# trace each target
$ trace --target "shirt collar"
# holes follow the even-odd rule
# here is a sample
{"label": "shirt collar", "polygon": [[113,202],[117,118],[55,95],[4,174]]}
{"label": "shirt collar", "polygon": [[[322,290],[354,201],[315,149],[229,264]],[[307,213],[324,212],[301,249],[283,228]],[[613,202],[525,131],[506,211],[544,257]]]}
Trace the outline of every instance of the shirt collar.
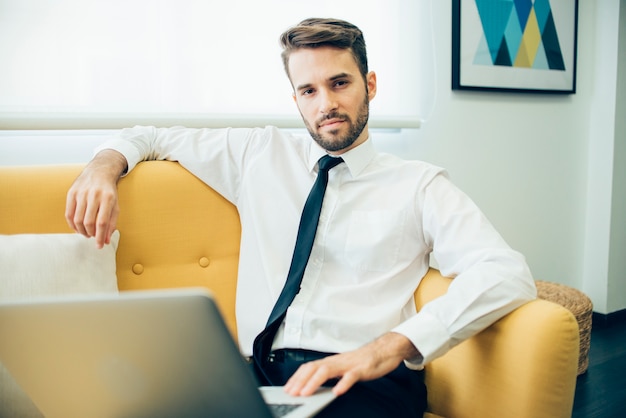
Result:
{"label": "shirt collar", "polygon": [[[340,155],[343,159],[353,178],[357,177],[373,159],[376,153],[370,136],[366,141],[360,145]],[[328,153],[313,140],[312,141],[309,156],[308,167],[311,172],[315,169],[316,164],[321,157]]]}

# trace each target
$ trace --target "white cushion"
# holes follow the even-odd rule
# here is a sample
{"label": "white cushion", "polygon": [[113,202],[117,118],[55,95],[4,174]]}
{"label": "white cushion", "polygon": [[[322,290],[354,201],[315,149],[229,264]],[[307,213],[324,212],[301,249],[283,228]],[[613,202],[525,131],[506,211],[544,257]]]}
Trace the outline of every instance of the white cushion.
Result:
{"label": "white cushion", "polygon": [[[100,250],[96,248],[94,241],[77,234],[34,234],[0,235],[0,300],[28,299],[33,297],[93,293],[109,293],[118,291],[115,260],[119,239],[119,232],[115,231],[109,245]],[[0,363],[0,417],[41,417],[40,412],[15,382],[4,366]]]}

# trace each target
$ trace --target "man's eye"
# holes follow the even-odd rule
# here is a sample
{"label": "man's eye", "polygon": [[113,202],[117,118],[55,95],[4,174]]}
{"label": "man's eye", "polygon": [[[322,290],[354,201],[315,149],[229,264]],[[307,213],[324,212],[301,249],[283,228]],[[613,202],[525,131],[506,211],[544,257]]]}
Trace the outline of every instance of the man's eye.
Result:
{"label": "man's eye", "polygon": [[335,87],[342,87],[347,85],[348,83],[348,81],[344,80],[339,80],[334,83]]}
{"label": "man's eye", "polygon": [[312,94],[315,91],[312,89],[305,89],[307,90],[303,90],[301,94],[304,96]]}

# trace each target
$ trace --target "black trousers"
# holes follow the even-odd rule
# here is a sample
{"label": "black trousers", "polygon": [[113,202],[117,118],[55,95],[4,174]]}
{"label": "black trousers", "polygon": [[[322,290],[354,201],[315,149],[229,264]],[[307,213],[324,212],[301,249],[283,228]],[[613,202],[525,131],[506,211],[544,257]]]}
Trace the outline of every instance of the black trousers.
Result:
{"label": "black trousers", "polygon": [[[316,417],[327,418],[343,418],[353,416],[366,417],[422,418],[426,405],[427,392],[422,371],[414,371],[409,369],[402,363],[399,367],[384,377],[375,380],[357,383],[345,394],[337,398]],[[284,385],[301,364],[331,355],[331,354],[305,350],[278,350],[270,355],[263,367],[264,373],[255,364],[255,372],[259,381],[262,385]],[[333,386],[337,381],[329,381],[324,386]]]}

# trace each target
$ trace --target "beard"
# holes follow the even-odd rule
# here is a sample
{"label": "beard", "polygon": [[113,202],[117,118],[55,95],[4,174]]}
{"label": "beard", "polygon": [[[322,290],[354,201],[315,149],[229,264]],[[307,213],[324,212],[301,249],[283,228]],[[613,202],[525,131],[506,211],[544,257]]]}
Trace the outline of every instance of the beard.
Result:
{"label": "beard", "polygon": [[332,112],[315,121],[315,126],[319,126],[323,121],[331,119],[339,119],[348,123],[349,127],[348,132],[343,136],[338,136],[340,130],[332,130],[325,136],[313,129],[308,121],[304,120],[305,125],[311,136],[319,145],[327,151],[332,152],[340,151],[349,147],[358,139],[367,124],[369,116],[369,101],[367,95],[359,108],[357,115],[356,121],[352,121],[349,115],[336,112]]}

